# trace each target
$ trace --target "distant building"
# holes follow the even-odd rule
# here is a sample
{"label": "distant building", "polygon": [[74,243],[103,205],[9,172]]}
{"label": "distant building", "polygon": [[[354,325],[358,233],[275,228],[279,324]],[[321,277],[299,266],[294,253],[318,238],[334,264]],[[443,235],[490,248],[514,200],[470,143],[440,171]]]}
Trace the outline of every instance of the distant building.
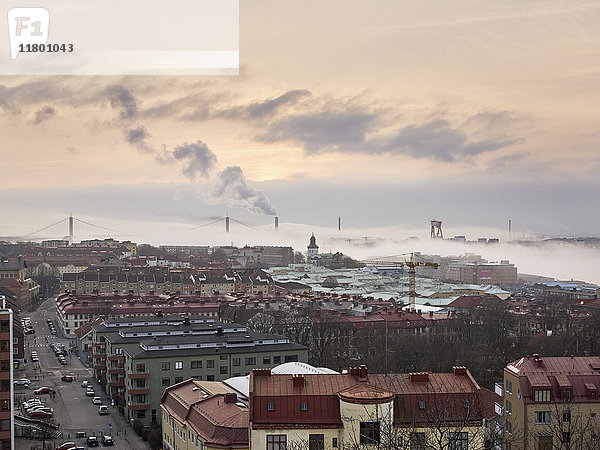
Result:
{"label": "distant building", "polygon": [[308,262],[312,262],[310,260],[314,259],[318,256],[319,252],[319,248],[317,244],[316,243],[316,239],[313,233],[310,239],[309,245],[307,247],[307,258]]}
{"label": "distant building", "polygon": [[600,357],[545,357],[536,354],[509,363],[504,369],[504,382],[502,386],[496,385],[496,391],[504,396],[504,405],[497,405],[497,409],[503,413],[505,433],[505,447],[510,449],[533,448],[541,450],[560,448],[597,448],[600,437],[598,425],[600,409],[600,400],[598,390],[600,386]]}
{"label": "distant building", "polygon": [[501,261],[499,264],[495,263],[454,263],[447,266],[444,271],[444,278],[449,281],[470,284],[478,284],[483,285],[487,284],[496,285],[516,284],[518,282],[517,269],[515,266],[507,261]]}

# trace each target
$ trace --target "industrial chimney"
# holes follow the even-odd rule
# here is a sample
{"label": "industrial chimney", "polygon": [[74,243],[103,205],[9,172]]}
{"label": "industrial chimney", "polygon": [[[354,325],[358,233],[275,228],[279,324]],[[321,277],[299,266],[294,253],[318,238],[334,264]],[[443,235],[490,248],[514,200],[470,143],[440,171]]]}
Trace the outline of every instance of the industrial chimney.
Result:
{"label": "industrial chimney", "polygon": [[338,231],[341,231],[341,217],[338,217]]}
{"label": "industrial chimney", "polygon": [[226,233],[229,233],[230,229],[230,219],[228,215],[227,215],[225,219],[226,231]]}
{"label": "industrial chimney", "polygon": [[279,222],[278,216],[275,216],[274,221],[275,230],[278,230]]}

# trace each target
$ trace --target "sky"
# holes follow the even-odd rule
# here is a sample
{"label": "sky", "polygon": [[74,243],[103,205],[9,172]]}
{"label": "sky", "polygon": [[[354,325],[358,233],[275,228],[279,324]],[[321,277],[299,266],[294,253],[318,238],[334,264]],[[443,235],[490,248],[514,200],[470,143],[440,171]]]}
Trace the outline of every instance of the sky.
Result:
{"label": "sky", "polygon": [[70,215],[158,243],[173,240],[171,225],[188,229],[227,214],[255,228],[271,225],[276,213],[283,223],[335,229],[340,215],[346,230],[395,230],[391,236],[429,233],[429,219],[438,218],[453,235],[484,227],[489,236],[506,237],[507,222],[511,218],[515,237],[548,236],[593,236],[598,234],[600,145],[600,3],[593,1],[438,1],[378,0],[312,1],[240,0],[240,74],[236,76],[56,77],[0,76],[0,122],[3,208],[0,236],[21,236]]}

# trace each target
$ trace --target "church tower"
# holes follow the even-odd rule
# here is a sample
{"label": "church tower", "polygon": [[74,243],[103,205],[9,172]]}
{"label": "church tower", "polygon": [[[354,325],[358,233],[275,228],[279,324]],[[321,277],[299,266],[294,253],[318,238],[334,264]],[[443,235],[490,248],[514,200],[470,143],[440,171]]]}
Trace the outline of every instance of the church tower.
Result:
{"label": "church tower", "polygon": [[316,243],[316,239],[314,235],[314,233],[313,232],[311,237],[309,245],[307,247],[307,256],[309,259],[318,255],[319,249],[318,245]]}

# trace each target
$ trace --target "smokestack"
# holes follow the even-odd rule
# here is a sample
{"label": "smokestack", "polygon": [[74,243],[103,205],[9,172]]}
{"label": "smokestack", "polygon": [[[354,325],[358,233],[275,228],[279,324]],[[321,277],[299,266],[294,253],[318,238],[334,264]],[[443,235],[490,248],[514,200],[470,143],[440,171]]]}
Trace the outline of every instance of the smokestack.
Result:
{"label": "smokestack", "polygon": [[279,222],[278,216],[275,216],[274,220],[275,230],[278,230]]}
{"label": "smokestack", "polygon": [[227,215],[225,219],[226,233],[229,233],[230,229],[230,219],[228,215]]}
{"label": "smokestack", "polygon": [[72,213],[69,218],[69,244],[73,244],[73,242],[74,236],[73,238],[74,233],[74,229],[73,225],[74,223]]}
{"label": "smokestack", "polygon": [[512,223],[511,219],[508,220],[508,225],[509,239],[510,241],[512,229]]}
{"label": "smokestack", "polygon": [[338,217],[338,231],[341,231],[341,217]]}

